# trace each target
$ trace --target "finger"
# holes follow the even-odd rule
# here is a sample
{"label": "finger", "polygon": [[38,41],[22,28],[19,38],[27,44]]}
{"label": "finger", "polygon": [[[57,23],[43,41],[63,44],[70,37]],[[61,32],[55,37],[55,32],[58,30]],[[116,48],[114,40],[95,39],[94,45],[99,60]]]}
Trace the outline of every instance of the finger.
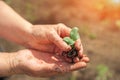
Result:
{"label": "finger", "polygon": [[81,47],[82,43],[81,45],[81,40],[79,39],[78,40],[77,39],[75,43],[75,47],[78,51],[79,50],[83,47]]}
{"label": "finger", "polygon": [[78,52],[78,55],[81,59],[83,56],[83,46],[81,44],[81,48]]}
{"label": "finger", "polygon": [[76,57],[73,59],[74,63],[76,63],[80,61],[78,57]]}
{"label": "finger", "polygon": [[58,30],[60,34],[60,35],[62,38],[65,37],[69,37],[70,36],[71,28],[68,27],[63,24],[59,23],[61,24],[58,24]]}
{"label": "finger", "polygon": [[83,58],[83,54],[78,53],[81,55],[78,55],[79,59],[82,59]]}
{"label": "finger", "polygon": [[66,44],[60,36],[55,32],[51,32],[48,37],[50,41],[54,43],[57,47],[64,51],[68,51],[72,48],[70,46]]}
{"label": "finger", "polygon": [[84,57],[80,60],[86,62],[87,63],[91,60],[85,55],[82,56]]}
{"label": "finger", "polygon": [[80,69],[86,67],[87,64],[84,62],[78,62],[70,66],[70,71],[72,71]]}

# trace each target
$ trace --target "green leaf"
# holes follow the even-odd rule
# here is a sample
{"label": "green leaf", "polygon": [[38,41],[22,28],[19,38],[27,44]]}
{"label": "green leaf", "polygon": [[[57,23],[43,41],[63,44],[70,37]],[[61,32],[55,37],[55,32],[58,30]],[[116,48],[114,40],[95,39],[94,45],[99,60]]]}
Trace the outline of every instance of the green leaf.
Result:
{"label": "green leaf", "polygon": [[75,42],[69,37],[64,37],[63,40],[64,41],[69,45],[74,45]]}
{"label": "green leaf", "polygon": [[80,38],[79,34],[78,29],[79,28],[75,27],[71,30],[70,34],[70,38],[74,40],[75,41]]}

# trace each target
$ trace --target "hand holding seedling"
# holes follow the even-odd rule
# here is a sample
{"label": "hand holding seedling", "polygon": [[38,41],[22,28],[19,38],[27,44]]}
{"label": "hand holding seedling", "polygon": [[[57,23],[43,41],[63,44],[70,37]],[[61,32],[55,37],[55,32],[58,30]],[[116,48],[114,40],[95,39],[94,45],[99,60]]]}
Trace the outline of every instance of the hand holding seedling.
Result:
{"label": "hand holding seedling", "polygon": [[[79,38],[80,38],[78,31],[78,29],[79,28],[76,27],[72,28],[72,29],[70,33],[70,37],[64,37],[63,39],[67,44],[71,46],[72,49],[68,51],[65,51],[61,54],[64,56],[72,60],[69,61],[73,63],[77,61],[74,61],[74,58],[77,58],[78,62],[79,60],[78,59],[82,58],[81,54],[82,56],[82,53],[79,53],[79,49],[75,46],[75,43],[78,39],[80,42]],[[77,44],[79,48],[80,45]],[[82,48],[82,47],[81,46],[81,48]]]}
{"label": "hand holding seedling", "polygon": [[62,55],[66,56],[67,53],[66,61],[71,62],[76,62],[80,61],[80,57],[81,59],[83,55],[82,52],[83,54],[83,49],[80,38],[78,31],[78,28],[76,27],[72,29],[68,27],[63,24],[59,24],[55,25],[34,25],[32,29],[33,33],[32,31],[33,38],[32,36],[30,40],[32,41],[28,41],[29,43],[29,47],[45,52],[53,53],[55,54]]}

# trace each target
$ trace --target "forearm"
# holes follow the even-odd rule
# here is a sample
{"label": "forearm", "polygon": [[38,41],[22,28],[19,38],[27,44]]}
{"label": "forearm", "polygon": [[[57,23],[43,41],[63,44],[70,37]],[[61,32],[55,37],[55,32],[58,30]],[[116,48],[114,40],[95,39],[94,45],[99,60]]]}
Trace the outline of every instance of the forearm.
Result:
{"label": "forearm", "polygon": [[27,42],[27,40],[29,37],[30,35],[28,34],[32,32],[31,31],[32,24],[27,21],[20,16],[8,6],[2,1],[0,1],[0,36],[8,40],[15,42],[19,44],[25,44],[23,43]]}
{"label": "forearm", "polygon": [[17,71],[17,67],[14,63],[13,61],[16,61],[14,60],[15,58],[16,53],[7,53],[3,52],[5,53],[0,53],[0,77],[7,76],[19,73]]}

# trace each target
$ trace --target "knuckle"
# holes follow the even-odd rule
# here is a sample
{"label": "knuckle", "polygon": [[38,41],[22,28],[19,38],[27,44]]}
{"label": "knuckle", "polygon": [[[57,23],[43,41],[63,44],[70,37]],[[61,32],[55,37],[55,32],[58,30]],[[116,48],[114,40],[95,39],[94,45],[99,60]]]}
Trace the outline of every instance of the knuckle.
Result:
{"label": "knuckle", "polygon": [[69,51],[71,49],[69,47],[64,45],[64,46],[60,48],[65,51]]}
{"label": "knuckle", "polygon": [[67,27],[65,24],[61,23],[60,24],[59,22],[58,27],[64,28]]}
{"label": "knuckle", "polygon": [[51,36],[55,34],[55,32],[53,31],[49,31],[49,36]]}
{"label": "knuckle", "polygon": [[60,41],[57,37],[56,39],[55,37],[54,42],[59,43]]}
{"label": "knuckle", "polygon": [[55,38],[55,34],[57,34],[53,31],[49,31],[49,33],[47,35],[48,39],[52,40],[51,39],[53,40]]}
{"label": "knuckle", "polygon": [[62,23],[58,23],[59,26],[66,26]]}

